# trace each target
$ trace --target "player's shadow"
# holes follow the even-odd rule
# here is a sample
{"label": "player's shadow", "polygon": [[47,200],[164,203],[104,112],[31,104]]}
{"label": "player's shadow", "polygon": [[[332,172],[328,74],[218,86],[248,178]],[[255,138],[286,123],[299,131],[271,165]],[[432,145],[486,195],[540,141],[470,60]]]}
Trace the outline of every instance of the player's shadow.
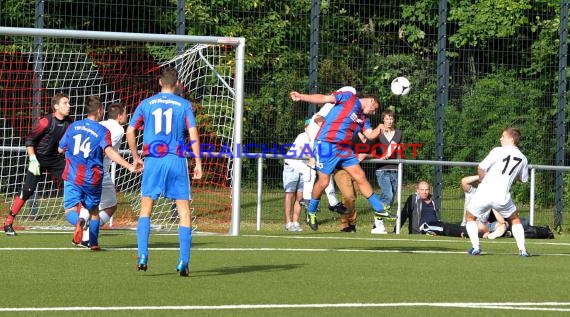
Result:
{"label": "player's shadow", "polygon": [[[149,243],[149,249],[158,248],[179,248],[179,245],[180,246],[178,241],[173,241],[171,242],[155,242]],[[192,244],[192,248],[197,248],[204,247],[215,243],[193,242]],[[133,244],[127,244],[114,246],[112,247],[127,248],[135,248],[135,249],[139,246],[135,243],[131,243]]]}
{"label": "player's shadow", "polygon": [[[429,251],[438,252],[461,252],[457,248],[453,248],[432,246],[380,246],[376,247],[350,247],[345,249],[359,250],[384,251],[398,253],[416,253],[420,252],[425,253],[429,253]],[[337,248],[339,249],[343,249],[345,248]]]}
{"label": "player's shadow", "polygon": [[199,277],[214,276],[227,275],[240,274],[254,272],[275,272],[280,271],[293,270],[306,265],[304,264],[281,264],[277,265],[249,265],[230,267],[223,267],[206,270],[191,271],[191,277]]}

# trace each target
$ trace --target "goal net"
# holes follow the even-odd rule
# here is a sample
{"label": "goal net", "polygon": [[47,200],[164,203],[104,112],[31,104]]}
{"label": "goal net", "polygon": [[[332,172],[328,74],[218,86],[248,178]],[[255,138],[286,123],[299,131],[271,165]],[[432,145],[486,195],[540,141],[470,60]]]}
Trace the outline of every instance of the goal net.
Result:
{"label": "goal net", "polygon": [[[57,93],[68,93],[72,107],[71,115],[74,120],[82,120],[85,116],[83,107],[86,96],[99,95],[105,106],[118,102],[122,103],[130,115],[142,100],[159,91],[157,76],[163,66],[177,67],[181,84],[180,93],[192,102],[203,148],[212,155],[203,158],[203,179],[191,181],[193,199],[191,205],[194,230],[211,232],[227,232],[230,227],[232,210],[232,193],[234,157],[216,154],[224,147],[234,149],[236,92],[234,85],[237,74],[235,65],[236,45],[153,42],[149,40],[142,42],[117,39],[105,40],[74,38],[67,39],[45,36],[2,36],[0,48],[0,147],[2,154],[0,161],[0,184],[2,188],[2,222],[9,212],[13,199],[21,190],[27,168],[27,157],[24,145],[25,138],[36,120],[50,113],[50,99]],[[64,218],[62,185],[48,173],[44,173],[34,195],[27,202],[16,218],[14,225],[16,229],[31,228],[71,229]],[[109,226],[121,228],[135,226],[140,205],[140,190],[141,174],[132,174],[118,166],[113,166],[117,191],[118,209]],[[174,201],[160,197],[154,207],[151,221],[154,229],[167,230],[177,228],[178,220]],[[129,161],[133,161],[124,139],[119,151]],[[189,160],[189,171],[193,170],[193,160]],[[139,146],[142,141],[142,131],[138,136]],[[130,39],[126,33],[123,39]]]}

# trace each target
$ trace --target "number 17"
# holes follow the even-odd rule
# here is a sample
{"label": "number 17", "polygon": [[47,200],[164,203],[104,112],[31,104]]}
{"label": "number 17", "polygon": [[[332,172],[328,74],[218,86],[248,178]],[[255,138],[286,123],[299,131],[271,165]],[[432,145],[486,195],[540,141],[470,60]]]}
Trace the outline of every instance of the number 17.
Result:
{"label": "number 17", "polygon": [[[516,168],[522,161],[522,159],[517,157],[513,157],[513,160],[517,163],[513,166],[508,174],[509,175],[511,175]],[[509,155],[502,160],[504,163],[505,161],[505,165],[501,173],[504,174],[510,162],[511,156]]]}

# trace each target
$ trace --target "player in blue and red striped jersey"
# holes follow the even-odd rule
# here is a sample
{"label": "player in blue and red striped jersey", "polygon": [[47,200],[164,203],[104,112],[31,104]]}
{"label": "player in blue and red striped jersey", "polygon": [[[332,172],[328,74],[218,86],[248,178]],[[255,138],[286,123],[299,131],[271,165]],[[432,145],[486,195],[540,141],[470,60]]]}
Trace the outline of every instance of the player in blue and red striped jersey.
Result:
{"label": "player in blue and red striped jersey", "polygon": [[326,117],[317,136],[314,146],[314,151],[316,158],[316,168],[318,172],[318,178],[313,188],[312,197],[308,205],[309,225],[312,230],[318,230],[316,213],[322,192],[328,184],[335,169],[341,168],[347,171],[356,182],[362,195],[367,198],[373,209],[377,220],[395,217],[386,211],[378,196],[374,192],[355,154],[350,147],[354,133],[361,131],[369,139],[377,138],[381,130],[382,124],[372,130],[368,115],[374,115],[379,107],[379,102],[376,96],[372,95],[357,96],[351,92],[334,92],[330,95],[316,94],[302,94],[294,90],[290,94],[292,101],[302,101],[315,104],[333,103],[334,105]]}
{"label": "player in blue and red striped jersey", "polygon": [[[142,162],[138,153],[136,141],[136,131],[143,127],[143,151],[145,170],[142,176],[141,195],[141,207],[137,227],[137,235],[138,253],[137,270],[147,271],[148,245],[150,229],[150,218],[154,203],[161,195],[167,198],[175,200],[179,219],[179,260],[176,270],[180,272],[180,276],[188,276],[192,237],[190,208],[191,192],[187,158],[188,152],[187,145],[191,148],[195,163],[193,179],[201,179],[202,171],[198,131],[190,102],[175,94],[178,81],[177,73],[174,68],[168,67],[161,70],[159,78],[161,92],[142,101],[136,109],[132,117],[126,132],[128,144],[135,161]],[[186,132],[189,137],[187,141]]]}
{"label": "player in blue and red striped jersey", "polygon": [[30,132],[26,137],[25,141],[26,151],[29,157],[29,164],[26,172],[24,184],[19,194],[15,196],[9,213],[4,224],[4,230],[7,236],[16,236],[17,234],[13,227],[13,222],[15,218],[30,197],[35,193],[37,185],[40,179],[42,171],[48,171],[54,178],[58,180],[59,186],[63,185],[62,173],[65,167],[65,161],[62,155],[57,151],[57,144],[68,128],[73,121],[69,116],[70,110],[70,100],[68,94],[58,93],[51,99],[51,104],[53,112],[37,121]]}
{"label": "player in blue and red striped jersey", "polygon": [[65,181],[64,188],[64,207],[67,221],[76,227],[73,240],[74,245],[81,244],[83,231],[88,219],[79,218],[79,208],[82,206],[90,212],[89,230],[89,243],[91,250],[97,251],[101,249],[98,244],[99,222],[99,204],[101,199],[103,172],[103,156],[106,155],[112,160],[133,172],[139,172],[141,167],[130,164],[125,160],[112,147],[110,131],[98,122],[103,118],[103,107],[98,97],[92,96],[86,98],[85,108],[88,118],[72,123],[60,141],[58,149],[60,153],[65,152],[66,165],[62,176]]}

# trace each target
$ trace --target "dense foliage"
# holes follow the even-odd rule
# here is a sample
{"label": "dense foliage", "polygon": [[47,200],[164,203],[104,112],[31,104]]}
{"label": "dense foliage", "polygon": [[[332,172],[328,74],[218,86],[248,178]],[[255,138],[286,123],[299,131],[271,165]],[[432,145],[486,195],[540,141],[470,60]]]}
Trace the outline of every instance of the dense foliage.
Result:
{"label": "dense foliage", "polygon": [[[497,146],[500,132],[506,126],[520,126],[524,137],[521,146],[532,164],[554,165],[555,161],[555,120],[557,116],[559,2],[552,0],[486,0],[478,1],[452,0],[447,2],[448,16],[445,26],[447,33],[446,50],[449,84],[445,91],[449,96],[444,119],[444,161],[480,161],[492,147]],[[377,93],[386,107],[394,107],[399,115],[399,127],[404,130],[406,141],[423,143],[419,159],[435,159],[435,112],[438,89],[436,76],[438,45],[439,12],[439,0],[399,1],[333,0],[320,2],[319,54],[318,59],[318,91],[327,92],[347,83],[356,86],[359,91]],[[308,91],[311,41],[311,0],[272,1],[262,0],[186,0],[184,14],[187,33],[194,35],[239,36],[247,39],[244,134],[244,141],[270,144],[291,142],[302,127],[302,122],[314,109],[307,105],[292,104],[287,94],[292,90]],[[174,33],[176,28],[176,1],[61,1],[45,1],[46,28],[80,29],[129,32]],[[3,0],[0,5],[0,24],[7,26],[34,27],[34,0]],[[392,96],[387,88],[392,78],[401,75],[408,77],[413,85],[412,94],[398,99]],[[410,181],[432,174],[432,168],[422,168],[406,175]],[[552,178],[540,178],[538,189],[546,197],[551,193],[542,188],[552,188]],[[280,163],[269,159],[267,173],[281,173],[271,167]],[[462,176],[450,168],[446,176],[456,180]],[[255,175],[255,168],[248,168],[246,160],[245,178]]]}

